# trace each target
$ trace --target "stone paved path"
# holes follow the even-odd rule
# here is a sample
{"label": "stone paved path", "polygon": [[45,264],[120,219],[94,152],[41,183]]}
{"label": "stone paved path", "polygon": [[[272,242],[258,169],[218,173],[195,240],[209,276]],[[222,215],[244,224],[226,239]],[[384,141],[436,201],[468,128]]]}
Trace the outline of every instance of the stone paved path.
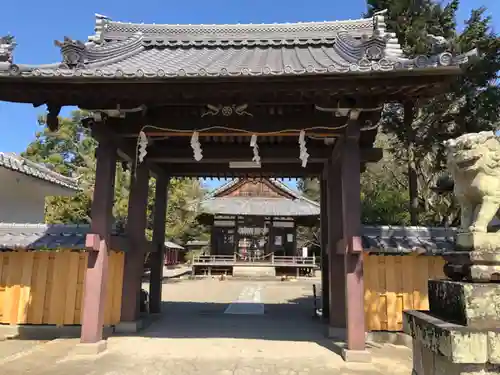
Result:
{"label": "stone paved path", "polygon": [[[164,294],[164,315],[146,330],[135,336],[115,336],[109,339],[107,352],[92,358],[77,356],[72,350],[79,340],[62,340],[39,346],[34,352],[16,360],[0,363],[0,374],[19,375],[29,374],[44,375],[111,375],[146,374],[193,375],[296,374],[331,375],[364,374],[411,375],[411,353],[409,349],[396,347],[370,348],[374,361],[372,365],[346,364],[332,350],[331,343],[323,337],[324,328],[321,323],[312,319],[312,310],[310,298],[312,284],[308,281],[293,283],[280,282],[230,281],[209,280],[187,280],[164,285]],[[253,298],[264,305],[264,314],[225,314],[227,307],[243,298]],[[259,290],[259,296],[255,298],[255,290]]]}

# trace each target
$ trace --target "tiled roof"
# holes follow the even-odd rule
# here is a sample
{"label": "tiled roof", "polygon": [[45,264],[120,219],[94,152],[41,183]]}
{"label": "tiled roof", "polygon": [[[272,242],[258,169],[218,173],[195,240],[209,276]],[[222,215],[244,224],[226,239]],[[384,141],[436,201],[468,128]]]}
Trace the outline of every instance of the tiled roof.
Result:
{"label": "tiled roof", "polygon": [[173,242],[169,241],[165,241],[165,247],[171,249],[177,249],[181,250],[185,248]]}
{"label": "tiled roof", "polygon": [[90,225],[41,224],[28,224],[6,223],[0,223],[0,248],[7,249],[15,248],[36,249],[57,249],[61,248],[68,249],[85,249],[85,236],[90,230]]}
{"label": "tiled roof", "polygon": [[[406,254],[414,252],[430,255],[437,255],[445,251],[453,251],[455,229],[448,228],[409,227],[369,226],[363,226],[362,241],[365,251],[372,253],[393,254]],[[43,224],[20,224],[0,223],[0,249],[12,249],[16,248],[35,249],[85,249],[85,236],[90,230],[89,225],[69,225],[57,224],[53,225]],[[186,245],[207,245],[209,241],[190,241]]]}
{"label": "tiled roof", "polygon": [[397,254],[402,254],[414,252],[431,255],[454,250],[456,229],[454,228],[432,227],[413,227],[391,226],[363,226],[362,231],[362,241],[365,251],[374,253]]}
{"label": "tiled roof", "polygon": [[42,165],[33,162],[12,153],[4,153],[0,152],[0,166],[26,175],[32,177],[49,182],[53,184],[73,190],[80,190],[76,179],[64,176],[49,169]]}
{"label": "tiled roof", "polygon": [[274,198],[266,197],[246,197],[236,196],[232,197],[209,198],[204,200],[200,203],[200,211],[209,214],[232,215],[247,215],[270,216],[319,216],[319,207],[305,200],[301,199]]}
{"label": "tiled roof", "polygon": [[[0,76],[79,78],[93,77],[99,79],[150,79],[180,77],[255,76],[366,73],[377,71],[409,70],[457,66],[467,61],[467,55],[459,56],[440,50],[432,56],[420,56],[410,59],[405,57],[394,33],[387,32],[384,12],[379,12],[371,18],[345,21],[252,25],[161,25],[114,22],[104,16],[96,15],[96,34],[90,38],[90,42],[84,43],[68,39],[57,43],[63,56],[63,63],[36,66],[12,64],[15,43],[10,39],[4,39],[4,55],[0,62]],[[435,38],[437,46],[442,46],[442,40]]]}
{"label": "tiled roof", "polygon": [[267,180],[279,189],[292,196],[294,199],[285,198],[250,196],[252,197],[234,196],[230,196],[218,197],[216,196],[239,183],[242,179],[236,178],[209,193],[205,199],[200,202],[199,208],[202,213],[210,214],[231,215],[237,214],[242,215],[275,216],[319,216],[320,212],[320,208],[318,203],[308,199],[295,190],[291,189],[277,179],[271,178]]}

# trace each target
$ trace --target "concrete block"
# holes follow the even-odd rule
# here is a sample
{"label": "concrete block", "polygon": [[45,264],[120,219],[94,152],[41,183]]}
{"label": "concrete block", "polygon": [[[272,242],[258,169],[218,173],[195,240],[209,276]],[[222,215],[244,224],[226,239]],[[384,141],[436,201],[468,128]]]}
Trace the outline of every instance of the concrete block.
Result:
{"label": "concrete block", "polygon": [[99,354],[103,352],[107,349],[107,340],[101,340],[101,341],[94,343],[81,343],[77,344],[73,350],[73,353],[79,355],[95,355]]}

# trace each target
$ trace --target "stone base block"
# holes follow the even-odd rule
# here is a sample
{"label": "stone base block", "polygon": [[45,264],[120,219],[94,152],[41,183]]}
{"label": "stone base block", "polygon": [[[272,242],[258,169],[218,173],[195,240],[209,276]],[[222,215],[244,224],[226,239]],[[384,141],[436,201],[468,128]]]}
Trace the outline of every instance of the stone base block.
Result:
{"label": "stone base block", "polygon": [[[413,340],[414,362],[415,371],[418,375],[437,374],[449,375],[460,374],[469,372],[459,372],[471,366],[481,369],[500,369],[500,328],[481,330],[450,323],[430,315],[428,312],[418,311],[405,311],[403,319],[403,326],[405,333],[409,334]],[[427,369],[417,368],[424,363],[435,363],[436,369],[441,365],[447,368],[452,372],[431,372]]]}
{"label": "stone base block", "polygon": [[101,340],[101,341],[94,343],[80,343],[76,345],[73,351],[74,354],[81,355],[96,355],[103,352],[107,349],[107,340]]}
{"label": "stone base block", "polygon": [[471,251],[475,250],[490,251],[500,251],[500,232],[490,233],[471,232],[467,233],[458,233],[456,236],[456,242],[457,250],[462,251]]}
{"label": "stone base block", "polygon": [[368,350],[353,350],[345,349],[345,348],[341,350],[341,356],[344,360],[345,362],[364,363],[371,363],[371,355]]}
{"label": "stone base block", "polygon": [[500,326],[500,284],[494,283],[473,283],[443,280],[429,280],[428,284],[429,294],[429,304],[432,314],[443,320],[472,328],[481,329],[494,329]]}
{"label": "stone base block", "polygon": [[122,322],[118,323],[115,327],[115,333],[136,333],[143,329],[144,327],[144,322],[143,318],[138,320],[129,322]]}
{"label": "stone base block", "polygon": [[333,350],[343,358],[345,362],[362,363],[371,363],[371,353],[367,350],[351,350],[347,348],[347,344],[343,341],[337,341],[333,343]]}

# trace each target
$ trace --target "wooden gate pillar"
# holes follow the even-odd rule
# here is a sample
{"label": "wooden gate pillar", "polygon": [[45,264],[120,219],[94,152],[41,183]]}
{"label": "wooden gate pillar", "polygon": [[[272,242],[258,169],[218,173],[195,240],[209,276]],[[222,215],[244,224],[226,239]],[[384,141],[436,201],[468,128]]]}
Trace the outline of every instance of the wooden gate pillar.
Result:
{"label": "wooden gate pillar", "polygon": [[[164,175],[158,175],[156,179],[156,186],[154,212],[153,235],[153,246],[155,251],[151,254],[150,263],[151,268],[149,292],[149,311],[152,313],[161,313],[163,271],[165,260],[165,227],[168,193],[169,178]],[[171,256],[171,251],[167,249],[169,258]]]}
{"label": "wooden gate pillar", "polygon": [[329,275],[328,252],[328,219],[327,212],[328,208],[327,195],[327,165],[325,165],[325,169],[320,179],[320,230],[321,252],[321,287],[322,309],[322,318],[327,322],[329,318],[330,303],[329,300]]}
{"label": "wooden gate pillar", "polygon": [[[129,242],[129,250],[125,255],[124,275],[122,295],[121,318],[121,322],[134,322],[138,320],[140,311],[140,297],[141,283],[144,270],[144,263],[147,244],[145,235],[145,231],[147,222],[147,207],[149,184],[149,171],[146,163],[142,163],[137,166],[131,180],[129,199],[128,214],[126,232]],[[127,328],[122,329],[131,330],[136,330],[137,327]]]}
{"label": "wooden gate pillar", "polygon": [[86,246],[89,251],[88,262],[85,278],[81,336],[81,343],[98,343],[102,341],[103,335],[104,314],[106,295],[106,287],[108,280],[108,253],[110,249],[111,233],[113,220],[112,211],[114,198],[115,176],[116,172],[117,150],[111,142],[104,140],[99,143],[96,152],[96,174],[91,211],[91,229],[86,238]]}
{"label": "wooden gate pillar", "polygon": [[344,254],[344,261],[346,276],[346,287],[345,291],[347,312],[347,345],[349,350],[356,351],[365,351],[365,325],[364,302],[363,263],[363,248],[361,240],[361,198],[360,175],[360,148],[359,144],[360,126],[357,120],[358,113],[351,109],[350,119],[346,131],[341,159],[343,224],[343,238],[338,247],[338,252]]}
{"label": "wooden gate pillar", "polygon": [[[329,336],[334,337],[343,337],[346,328],[345,281],[345,271],[343,254],[337,254],[337,244],[342,238],[342,231],[343,227],[342,216],[342,198],[341,169],[340,160],[337,159],[328,161],[327,186],[327,198],[328,208],[327,212],[328,218],[328,247],[329,255],[328,259],[329,281],[329,301],[330,305],[329,318]],[[335,147],[341,147],[343,144],[339,144]],[[333,152],[337,153],[338,149]]]}

